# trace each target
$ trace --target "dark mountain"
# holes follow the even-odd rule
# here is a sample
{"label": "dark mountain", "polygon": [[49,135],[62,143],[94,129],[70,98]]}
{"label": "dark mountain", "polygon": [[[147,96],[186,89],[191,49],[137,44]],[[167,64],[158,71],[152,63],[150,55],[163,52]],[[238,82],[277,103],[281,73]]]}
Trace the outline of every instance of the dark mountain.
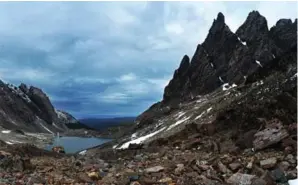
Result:
{"label": "dark mountain", "polygon": [[[201,134],[199,138],[212,137],[210,142],[225,142],[230,146],[238,145],[241,149],[251,146],[258,148],[266,147],[253,135],[258,131],[269,129],[275,125],[280,125],[275,129],[286,128],[286,133],[283,137],[273,139],[268,136],[264,136],[270,144],[277,143],[286,138],[289,134],[293,134],[292,124],[297,122],[297,19],[293,22],[287,18],[277,21],[276,25],[269,29],[266,18],[257,11],[251,11],[242,25],[233,33],[226,24],[224,15],[219,13],[213,23],[203,43],[199,44],[192,58],[185,55],[169,83],[165,88],[162,100],[154,104],[137,117],[133,129],[128,132],[126,136],[116,141],[114,147],[121,148],[126,148],[129,143],[134,143],[134,139],[140,138],[141,143],[161,145],[176,143],[191,143],[191,135]],[[279,129],[275,135],[279,136],[284,134],[279,134]],[[265,131],[258,134],[265,134]],[[250,133],[251,138],[247,138]]]}
{"label": "dark mountain", "polygon": [[291,20],[287,20],[283,19],[277,22],[277,24],[268,31],[267,20],[255,10],[248,15],[246,20],[234,34],[225,23],[225,19],[223,14],[219,13],[217,17],[214,21],[204,42],[198,46],[190,62],[189,57],[184,56],[179,67],[175,72],[173,78],[165,89],[163,101],[165,103],[172,101],[190,99],[195,95],[203,95],[211,92],[226,83],[239,85],[244,82],[246,77],[252,74],[258,69],[266,65],[275,58],[280,56],[296,44],[297,40],[296,31],[297,33],[297,22],[292,23]]}
{"label": "dark mountain", "polygon": [[69,114],[65,112],[56,110],[51,103],[49,98],[41,89],[31,86],[29,89],[24,83],[17,87],[11,84],[6,84],[0,80],[0,126],[4,129],[15,130],[15,129],[32,132],[38,132],[53,133],[66,131],[68,129],[66,124],[75,124],[79,122],[73,117]]}
{"label": "dark mountain", "polygon": [[97,130],[104,130],[110,127],[122,126],[129,125],[133,124],[135,119],[135,117],[118,117],[114,118],[87,118],[81,119],[78,121],[85,125],[89,127],[93,128]]}

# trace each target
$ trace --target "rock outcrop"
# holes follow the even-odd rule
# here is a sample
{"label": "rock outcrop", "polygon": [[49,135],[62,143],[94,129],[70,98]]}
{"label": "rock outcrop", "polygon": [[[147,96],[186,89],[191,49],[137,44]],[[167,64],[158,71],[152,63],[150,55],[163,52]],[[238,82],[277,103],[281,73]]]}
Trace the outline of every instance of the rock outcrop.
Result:
{"label": "rock outcrop", "polygon": [[194,96],[207,94],[215,90],[224,84],[234,84],[238,85],[244,82],[246,78],[260,68],[264,67],[274,59],[280,56],[297,44],[297,19],[293,24],[291,20],[285,19],[280,20],[269,31],[266,19],[257,11],[252,11],[248,16],[246,20],[238,29],[234,34],[225,23],[225,16],[220,12],[214,21],[204,42],[198,46],[189,64],[189,60],[187,56],[183,57],[181,64],[174,74],[173,78],[165,89],[163,102],[168,103],[172,101],[177,101],[181,102],[192,99]]}
{"label": "rock outcrop", "polygon": [[[213,23],[204,42],[198,45],[193,57],[184,56],[178,68],[174,73],[173,77],[165,88],[162,101],[156,103],[137,117],[135,127],[126,136],[114,142],[114,148],[122,149],[131,144],[146,144],[144,146],[165,145],[184,142],[184,140],[192,135],[214,137],[213,141],[204,144],[219,152],[243,150],[249,148],[259,150],[278,145],[281,150],[291,151],[296,150],[288,126],[297,122],[297,36],[297,19],[294,23],[290,20],[281,19],[269,30],[266,19],[258,11],[252,11],[242,25],[233,33],[226,24],[224,15],[219,13]],[[267,129],[271,128],[273,120],[278,120],[281,129],[271,130],[277,137],[269,137]],[[184,143],[183,147],[189,148],[202,142],[198,140]],[[221,148],[220,142],[226,142],[227,148]],[[188,129],[189,125],[194,125],[192,129]]]}
{"label": "rock outcrop", "polygon": [[56,111],[50,101],[49,97],[40,89],[32,86],[29,88],[23,83],[18,87],[11,84],[6,84],[1,81],[0,86],[0,125],[3,129],[12,130],[21,130],[29,132],[38,132],[51,133],[62,132],[68,130],[65,124],[78,122],[75,118],[66,112]]}

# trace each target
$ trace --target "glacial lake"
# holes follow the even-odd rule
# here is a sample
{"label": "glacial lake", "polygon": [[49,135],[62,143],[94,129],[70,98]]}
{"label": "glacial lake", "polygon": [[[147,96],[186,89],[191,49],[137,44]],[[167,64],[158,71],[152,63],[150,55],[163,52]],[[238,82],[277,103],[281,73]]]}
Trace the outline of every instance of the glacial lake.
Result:
{"label": "glacial lake", "polygon": [[75,153],[86,149],[100,145],[110,141],[112,140],[110,139],[97,138],[91,137],[92,138],[74,137],[56,137],[53,142],[54,143],[47,146],[46,145],[46,150],[50,150],[55,146],[63,146],[65,150],[66,153]]}

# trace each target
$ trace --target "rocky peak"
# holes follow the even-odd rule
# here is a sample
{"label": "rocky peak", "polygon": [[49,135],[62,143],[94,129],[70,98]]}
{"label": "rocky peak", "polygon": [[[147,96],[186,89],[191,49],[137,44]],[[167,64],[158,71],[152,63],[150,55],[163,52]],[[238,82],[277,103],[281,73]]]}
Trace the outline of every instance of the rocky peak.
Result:
{"label": "rocky peak", "polygon": [[277,21],[276,26],[278,27],[287,25],[291,25],[292,24],[292,20],[290,19],[281,19]]}
{"label": "rocky peak", "polygon": [[190,60],[188,56],[187,55],[183,55],[185,56],[183,57],[179,67],[175,72],[174,76],[179,76],[180,74],[180,76],[187,72],[188,69],[190,65]]}
{"label": "rocky peak", "polygon": [[219,14],[218,12],[217,18],[214,20],[209,32],[213,34],[217,33],[215,32],[220,32],[225,26],[225,19],[224,15],[220,12]]}
{"label": "rocky peak", "polygon": [[297,43],[297,18],[293,23],[291,19],[279,19],[281,20],[277,21],[276,25],[271,28],[269,32],[270,37],[281,50],[286,51],[290,49],[292,47]]}
{"label": "rocky peak", "polygon": [[40,117],[45,120],[48,124],[52,124],[52,123],[57,121],[57,115],[53,106],[50,101],[49,97],[40,89],[36,87],[32,86],[31,86],[29,90],[28,94],[31,100],[40,108],[41,112],[41,113]]}
{"label": "rocky peak", "polygon": [[22,83],[21,83],[19,87],[25,94],[28,94],[29,92],[29,90],[26,84]]}
{"label": "rocky peak", "polygon": [[296,44],[297,40],[296,31],[297,33],[297,25],[286,19],[281,19],[273,29],[269,32],[266,19],[257,11],[251,11],[244,23],[240,26],[236,33],[233,33],[225,23],[225,18],[222,13],[218,13],[217,18],[214,20],[206,38],[202,44],[198,44],[197,48],[189,64],[189,57],[184,56],[180,64],[179,68],[175,70],[173,78],[165,89],[163,102],[172,102],[178,100],[183,101],[191,99],[198,95],[203,95],[212,92],[224,84],[234,84],[239,85],[245,81],[245,77],[255,72],[258,68],[262,68],[291,47]]}
{"label": "rocky peak", "polygon": [[[173,78],[165,88],[164,95],[164,101],[169,101],[167,100],[171,97],[182,98],[180,97],[185,96],[185,94],[182,95],[180,91],[179,93],[179,89],[188,89],[190,85],[189,76],[189,72],[188,72],[190,64],[190,60],[188,56],[186,55],[185,54],[180,63],[179,69],[175,70]],[[184,83],[179,83],[182,82]]]}
{"label": "rocky peak", "polygon": [[267,21],[265,17],[261,15],[258,11],[253,11],[251,12],[250,12],[247,18],[243,24],[242,24],[236,32],[237,36],[241,38],[240,39],[245,41],[249,43],[256,42],[261,38],[268,34],[268,30]]}

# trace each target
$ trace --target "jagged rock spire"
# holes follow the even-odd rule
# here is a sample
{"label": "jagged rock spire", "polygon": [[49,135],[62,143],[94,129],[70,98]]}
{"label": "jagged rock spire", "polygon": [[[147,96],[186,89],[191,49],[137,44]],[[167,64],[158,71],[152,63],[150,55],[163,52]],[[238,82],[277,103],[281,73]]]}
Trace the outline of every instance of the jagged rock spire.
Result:
{"label": "jagged rock spire", "polygon": [[264,35],[268,34],[268,30],[267,21],[265,17],[261,15],[258,11],[253,11],[251,12],[250,12],[247,18],[244,23],[240,26],[236,32],[236,35],[242,39],[240,40],[244,40],[247,42],[254,42],[257,40],[259,40],[259,37],[263,37]]}
{"label": "jagged rock spire", "polygon": [[222,83],[220,79],[224,79],[226,83],[233,83],[238,84],[242,83],[245,77],[255,72],[260,67],[259,63],[263,67],[270,63],[274,58],[279,56],[297,42],[297,19],[294,25],[291,20],[284,19],[280,20],[269,32],[266,18],[257,11],[251,11],[244,22],[234,34],[225,23],[225,16],[220,12],[214,20],[206,38],[202,44],[199,44],[189,64],[189,56],[184,56],[179,67],[175,72],[173,78],[165,89],[164,98],[167,102],[178,99],[182,100],[188,97],[192,97],[192,93],[202,95],[213,91],[220,87]]}

